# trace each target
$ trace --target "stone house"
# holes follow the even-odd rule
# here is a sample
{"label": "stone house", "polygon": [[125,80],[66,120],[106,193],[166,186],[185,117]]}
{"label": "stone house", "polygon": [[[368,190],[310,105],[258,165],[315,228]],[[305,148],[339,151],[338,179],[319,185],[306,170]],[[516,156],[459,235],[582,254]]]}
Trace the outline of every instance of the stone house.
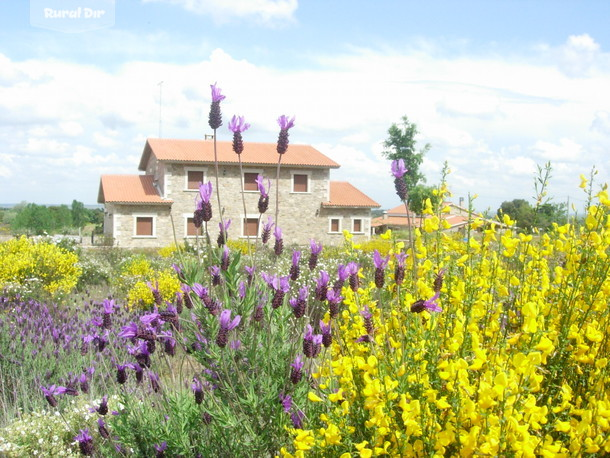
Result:
{"label": "stone house", "polygon": [[[214,241],[218,233],[219,213],[215,175],[214,140],[183,140],[150,138],[146,141],[138,169],[144,174],[134,175],[102,175],[97,202],[105,206],[104,234],[113,238],[115,245],[126,247],[158,247],[195,238],[202,233],[194,227],[193,216],[200,183],[211,181],[214,189],[212,197],[213,219],[207,224],[210,235]],[[330,180],[331,169],[340,168],[338,164],[311,146],[291,144],[282,158],[279,181],[279,225],[283,233],[284,243],[307,244],[311,238],[326,244],[337,244],[343,241],[343,229],[353,233],[356,239],[369,239],[371,232],[371,209],[381,206],[349,183]],[[247,143],[241,156],[242,172],[230,141],[218,141],[216,145],[221,205],[224,220],[232,220],[228,232],[229,238],[254,239],[269,216],[275,215],[276,176],[278,156],[275,143]],[[259,195],[255,180],[259,174],[271,180],[269,209],[260,220],[257,206]],[[242,184],[246,203],[245,213],[241,195]]]}

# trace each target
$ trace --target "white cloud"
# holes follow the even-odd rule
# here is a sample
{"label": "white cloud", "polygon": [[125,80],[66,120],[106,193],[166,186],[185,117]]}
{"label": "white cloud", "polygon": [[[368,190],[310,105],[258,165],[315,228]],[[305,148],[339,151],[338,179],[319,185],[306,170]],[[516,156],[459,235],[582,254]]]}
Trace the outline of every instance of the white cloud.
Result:
{"label": "white cloud", "polygon": [[600,46],[592,37],[586,34],[574,35],[570,36],[565,44],[560,49],[560,54],[559,67],[567,75],[573,77],[581,77],[589,75],[591,69],[600,55]]}
{"label": "white cloud", "polygon": [[582,146],[570,139],[564,138],[560,138],[559,143],[555,143],[541,140],[536,142],[532,149],[532,151],[535,156],[545,160],[553,162],[558,161],[577,161],[581,158],[583,153]]}
{"label": "white cloud", "polygon": [[181,7],[188,11],[202,15],[211,15],[216,22],[223,23],[231,20],[235,18],[244,19],[253,19],[265,25],[282,25],[283,22],[292,21],[298,6],[298,0],[233,0],[229,1],[221,0],[143,0],[144,3],[157,2],[162,2],[167,3]]}

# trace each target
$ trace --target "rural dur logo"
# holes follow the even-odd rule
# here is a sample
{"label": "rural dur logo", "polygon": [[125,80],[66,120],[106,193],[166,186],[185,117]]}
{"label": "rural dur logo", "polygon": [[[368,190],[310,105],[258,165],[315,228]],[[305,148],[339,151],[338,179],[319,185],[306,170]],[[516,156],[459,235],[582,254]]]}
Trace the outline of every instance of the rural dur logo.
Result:
{"label": "rural dur logo", "polygon": [[30,24],[35,27],[43,28],[63,32],[84,32],[113,26],[115,22],[115,0],[30,0]]}

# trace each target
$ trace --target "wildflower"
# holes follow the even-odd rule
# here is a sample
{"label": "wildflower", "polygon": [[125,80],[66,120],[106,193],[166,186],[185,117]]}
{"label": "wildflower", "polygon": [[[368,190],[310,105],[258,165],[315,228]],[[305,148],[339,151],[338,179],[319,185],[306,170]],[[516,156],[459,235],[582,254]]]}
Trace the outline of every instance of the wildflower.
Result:
{"label": "wildflower", "polygon": [[328,285],[330,278],[329,274],[325,271],[321,270],[319,276],[316,280],[315,299],[321,301],[326,299],[328,289]]}
{"label": "wildflower", "polygon": [[167,448],[167,443],[168,442],[164,441],[160,444],[154,444],[154,447],[156,451],[155,457],[157,458],[161,458],[165,457],[165,451]]}
{"label": "wildflower", "polygon": [[269,192],[271,185],[270,179],[267,179],[267,187],[265,187],[264,181],[264,177],[260,174],[258,174],[256,179],[257,187],[260,193],[258,204],[258,209],[261,214],[265,213],[267,211],[269,203]]}
{"label": "wildflower", "polygon": [[276,276],[267,274],[264,271],[261,275],[264,280],[270,288],[274,289],[274,295],[272,299],[272,308],[274,309],[278,308],[282,305],[285,294],[289,291],[290,287],[289,281],[287,276],[281,277]]}
{"label": "wildflower", "polygon": [[111,319],[111,315],[116,305],[114,300],[109,299],[105,299],[102,304],[104,309],[102,327],[104,329],[110,329],[112,325]]}
{"label": "wildflower", "polygon": [[208,412],[204,412],[202,415],[202,420],[204,424],[208,425],[212,422],[213,418]]}
{"label": "wildflower", "polygon": [[86,373],[82,373],[79,378],[80,390],[84,393],[88,393],[89,391],[89,383],[88,378]]}
{"label": "wildflower", "polygon": [[373,256],[374,264],[376,269],[374,279],[375,277],[375,284],[377,288],[382,288],[384,285],[384,271],[389,261],[389,256],[383,258],[380,254],[378,250],[375,250]]}
{"label": "wildflower", "polygon": [[342,301],[343,301],[343,297],[334,289],[328,289],[326,294],[326,298],[328,302],[329,306],[329,314],[331,318],[335,318],[339,313],[339,307]]}
{"label": "wildflower", "polygon": [[213,266],[209,267],[212,283],[213,286],[217,286],[221,284],[221,277],[220,272],[221,270],[219,266]]}
{"label": "wildflower", "polygon": [[225,96],[221,94],[221,89],[216,87],[216,83],[210,86],[211,87],[212,101],[209,116],[209,124],[211,128],[215,130],[222,125],[222,117],[220,107],[220,102],[225,99]]}
{"label": "wildflower", "polygon": [[316,243],[315,240],[311,239],[310,242],[310,257],[308,263],[309,269],[312,270],[316,267],[319,255],[321,253],[322,249],[322,243]]}
{"label": "wildflower", "polygon": [[442,287],[444,277],[446,270],[447,269],[441,269],[436,275],[434,281],[433,287],[435,292],[439,293]]}
{"label": "wildflower", "polygon": [[269,216],[267,222],[263,224],[261,239],[262,243],[265,244],[267,243],[269,239],[271,234],[271,230],[274,225],[271,216]]}
{"label": "wildflower", "polygon": [[293,384],[297,384],[301,380],[302,376],[302,370],[304,363],[299,355],[297,355],[294,360],[291,364],[291,370],[290,379]]}
{"label": "wildflower", "polygon": [[337,278],[333,284],[332,288],[336,293],[340,293],[345,281],[349,276],[349,272],[346,265],[339,264],[337,268]]}
{"label": "wildflower", "polygon": [[193,290],[192,289],[188,284],[182,284],[181,286],[183,301],[184,299],[184,304],[188,309],[192,309],[193,308],[193,304],[192,299],[189,293]]}
{"label": "wildflower", "polygon": [[252,281],[254,277],[255,271],[255,266],[244,266],[244,270],[246,271],[248,285],[251,285]]}
{"label": "wildflower", "polygon": [[430,312],[441,312],[442,309],[437,303],[440,293],[437,291],[433,297],[428,300],[421,300],[421,299],[417,301],[411,305],[411,312],[418,313],[423,312],[421,311],[427,310]]}
{"label": "wildflower", "polygon": [[321,349],[322,339],[322,335],[318,334],[313,335],[313,328],[308,323],[306,330],[303,340],[303,351],[306,357],[312,358],[316,357],[319,353]]}
{"label": "wildflower", "polygon": [[274,232],[275,241],[274,248],[274,252],[276,256],[280,256],[282,254],[283,250],[283,244],[282,233],[281,229],[277,226],[276,225]]}
{"label": "wildflower", "polygon": [[364,306],[366,307],[359,313],[362,317],[364,322],[364,326],[369,336],[372,336],[374,332],[374,328],[372,319],[372,315],[370,311],[368,306]]}
{"label": "wildflower", "polygon": [[220,327],[217,336],[216,341],[217,345],[224,349],[227,343],[228,332],[238,326],[242,316],[238,315],[231,321],[231,310],[226,309],[221,312],[219,319],[219,323]]}
{"label": "wildflower", "polygon": [[291,415],[291,420],[294,427],[294,428],[298,429],[302,429],[303,425],[303,420],[305,416],[304,412],[300,409],[295,410]]}
{"label": "wildflower", "polygon": [[209,180],[206,184],[201,183],[199,186],[199,198],[196,202],[196,209],[194,213],[194,218],[193,222],[196,228],[200,228],[204,222],[208,222],[212,217],[212,206],[210,201],[212,194],[212,184]]}
{"label": "wildflower", "polygon": [[294,116],[290,119],[285,115],[283,115],[278,118],[278,123],[281,129],[278,138],[277,147],[277,151],[280,155],[284,154],[287,150],[289,141],[288,140],[289,135],[288,130],[294,126],[295,117]]}
{"label": "wildflower", "polygon": [[224,245],[223,250],[221,257],[221,263],[220,267],[222,271],[227,271],[229,266],[229,249],[227,245]]}
{"label": "wildflower", "polygon": [[330,324],[326,324],[324,321],[320,320],[319,325],[320,325],[320,329],[322,333],[322,343],[325,347],[329,347],[331,345],[332,341],[331,327]]}
{"label": "wildflower", "polygon": [[396,191],[397,194],[402,201],[405,201],[407,198],[407,186],[404,177],[408,170],[405,167],[403,159],[398,159],[393,161],[391,166],[392,174],[395,178],[394,182]]}
{"label": "wildflower", "polygon": [[90,435],[88,427],[80,430],[78,435],[74,437],[74,441],[78,441],[80,451],[83,455],[88,456],[92,456],[94,448],[93,445],[93,437]]}
{"label": "wildflower", "polygon": [[243,115],[238,117],[234,115],[229,123],[228,127],[233,133],[233,151],[238,155],[242,153],[244,148],[243,146],[243,142],[241,133],[247,130],[251,124],[245,123]]}
{"label": "wildflower", "polygon": [[396,253],[395,256],[396,262],[394,274],[394,280],[397,285],[401,285],[404,279],[405,273],[405,269],[406,253]]}
{"label": "wildflower", "polygon": [[109,432],[103,419],[104,418],[98,418],[97,425],[98,423],[98,431],[101,437],[107,440],[110,436]]}
{"label": "wildflower", "polygon": [[163,301],[163,298],[161,293],[160,293],[158,280],[153,287],[152,282],[147,282],[147,285],[151,291],[154,299],[155,304],[158,306],[162,305]]}
{"label": "wildflower", "polygon": [[201,382],[198,378],[194,377],[193,379],[193,383],[191,385],[192,391],[193,389],[196,404],[201,404],[203,400],[203,386]]}
{"label": "wildflower", "polygon": [[308,289],[305,285],[304,287],[300,288],[297,298],[290,298],[289,303],[292,308],[295,318],[299,318],[303,317],[306,311],[307,302],[307,298],[309,293]]}
{"label": "wildflower", "polygon": [[55,395],[65,394],[69,390],[65,387],[61,386],[52,385],[47,388],[43,386],[40,387],[47,401],[51,407],[57,407],[57,401]]}
{"label": "wildflower", "polygon": [[222,245],[226,244],[228,229],[231,223],[231,219],[219,223],[219,235],[217,241],[218,246],[222,246]]}
{"label": "wildflower", "polygon": [[297,250],[294,250],[292,256],[292,266],[291,264],[289,275],[290,273],[290,278],[292,281],[296,281],[298,279],[300,272],[299,266],[299,262],[301,257],[301,252]]}
{"label": "wildflower", "polygon": [[280,392],[279,397],[280,401],[283,407],[285,413],[289,413],[292,407],[292,398],[290,395],[286,395]]}
{"label": "wildflower", "polygon": [[142,365],[141,367],[139,363],[135,363],[130,366],[134,371],[136,377],[136,381],[138,384],[143,382],[143,370]]}
{"label": "wildflower", "polygon": [[358,276],[359,269],[359,265],[354,262],[349,262],[346,267],[349,272],[349,281],[350,287],[353,292],[357,292],[360,285],[360,282]]}
{"label": "wildflower", "polygon": [[104,395],[98,407],[94,409],[94,411],[103,416],[107,414],[108,412],[108,406],[107,402],[108,400],[108,396]]}
{"label": "wildflower", "polygon": [[125,384],[127,380],[127,374],[126,369],[130,366],[126,364],[116,364],[117,373],[116,374],[116,379],[119,384]]}

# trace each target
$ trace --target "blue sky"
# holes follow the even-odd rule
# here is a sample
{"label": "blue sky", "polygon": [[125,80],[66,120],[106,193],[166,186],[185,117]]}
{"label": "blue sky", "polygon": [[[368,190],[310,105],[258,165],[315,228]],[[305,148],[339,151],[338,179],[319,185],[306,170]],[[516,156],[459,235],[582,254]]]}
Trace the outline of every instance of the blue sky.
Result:
{"label": "blue sky", "polygon": [[[297,115],[290,141],[311,144],[343,166],[332,174],[333,179],[350,181],[386,208],[398,205],[381,145],[390,125],[406,114],[420,129],[419,144],[431,143],[422,168],[430,184],[436,184],[445,159],[452,171],[447,180],[456,200],[476,193],[475,208],[496,210],[502,201],[521,197],[531,201],[536,165],[551,161],[553,168],[550,191],[556,202],[568,200],[580,210],[586,197],[578,187],[580,174],[588,175],[595,165],[598,185],[608,181],[610,170],[607,158],[610,139],[610,41],[610,1],[458,1],[138,0],[116,2],[113,26],[74,34],[30,25],[30,7],[61,5],[60,0],[34,0],[5,3],[0,18],[0,202],[70,203],[74,198],[89,204],[96,202],[100,174],[135,173],[146,138],[159,136],[159,84],[162,80],[162,137],[199,138],[206,134],[210,84],[216,81],[228,98],[222,103],[225,120],[234,114],[244,115],[252,125],[244,140],[275,142],[279,114]],[[220,130],[219,139],[230,139],[228,130]],[[96,0],[82,0],[83,6],[95,4]]]}

